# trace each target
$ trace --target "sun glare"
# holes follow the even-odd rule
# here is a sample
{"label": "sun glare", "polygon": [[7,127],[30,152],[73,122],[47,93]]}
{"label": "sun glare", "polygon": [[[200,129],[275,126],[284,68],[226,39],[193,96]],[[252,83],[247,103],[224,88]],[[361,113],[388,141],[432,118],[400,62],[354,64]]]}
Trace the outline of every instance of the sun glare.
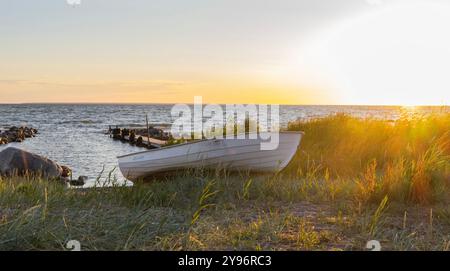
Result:
{"label": "sun glare", "polygon": [[450,37],[447,33],[450,22],[450,5],[431,3],[402,2],[401,4],[378,7],[373,11],[362,16],[348,20],[342,24],[319,34],[310,45],[303,52],[301,65],[309,65],[313,70],[314,76],[330,84],[339,95],[342,103],[351,104],[438,105],[448,105],[450,100],[450,78],[447,73],[450,68]]}

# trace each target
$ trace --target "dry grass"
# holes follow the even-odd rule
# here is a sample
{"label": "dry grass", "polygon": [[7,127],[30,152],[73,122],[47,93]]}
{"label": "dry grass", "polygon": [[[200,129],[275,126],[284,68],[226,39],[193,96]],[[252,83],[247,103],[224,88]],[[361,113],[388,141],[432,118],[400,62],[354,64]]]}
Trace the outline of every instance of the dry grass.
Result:
{"label": "dry grass", "polygon": [[450,250],[450,214],[449,201],[450,183],[449,158],[450,152],[449,115],[437,115],[424,118],[404,119],[396,123],[368,119],[364,120],[339,115],[326,118],[292,124],[289,129],[306,131],[306,136],[294,160],[284,172],[274,175],[231,174],[227,172],[187,171],[164,180],[127,187],[116,185],[113,179],[111,188],[79,189],[68,189],[54,182],[31,177],[4,178],[0,180],[0,250],[63,250],[68,240],[79,239],[84,250],[210,250],[218,249],[235,250],[364,250],[367,240],[378,239],[383,249],[398,250]]}
{"label": "dry grass", "polygon": [[286,172],[299,177],[315,178],[350,179],[356,179],[357,189],[355,195],[361,201],[378,201],[387,194],[391,199],[422,203],[430,203],[434,201],[439,201],[448,189],[450,174],[450,114],[438,114],[426,117],[418,117],[391,122],[373,119],[359,119],[344,115],[331,116],[323,119],[316,119],[305,122],[291,123],[289,130],[301,130],[306,132],[306,136],[299,151]]}

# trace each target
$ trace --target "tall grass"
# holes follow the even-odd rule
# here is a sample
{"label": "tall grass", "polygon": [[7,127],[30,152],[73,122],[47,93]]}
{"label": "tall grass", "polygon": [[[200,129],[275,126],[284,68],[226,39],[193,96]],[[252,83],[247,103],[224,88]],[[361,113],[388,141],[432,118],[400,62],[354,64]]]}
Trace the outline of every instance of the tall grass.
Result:
{"label": "tall grass", "polygon": [[58,183],[32,176],[0,178],[0,250],[63,250],[68,241],[74,239],[80,241],[83,250],[156,250],[211,249],[248,249],[252,250],[283,249],[362,249],[369,239],[389,240],[389,247],[395,249],[448,249],[450,242],[449,228],[450,156],[450,115],[438,115],[422,118],[404,119],[394,122],[370,119],[356,119],[342,114],[321,119],[292,123],[288,129],[305,131],[305,136],[295,157],[282,173],[270,175],[259,175],[246,172],[230,173],[225,168],[216,171],[188,170],[166,178],[159,177],[149,183],[137,183],[133,186],[119,185],[113,174],[107,174],[108,188],[98,179],[96,188],[84,189],[68,189]]}
{"label": "tall grass", "polygon": [[439,114],[423,117],[403,118],[395,122],[375,119],[361,119],[341,114],[323,118],[291,123],[288,130],[300,130],[306,133],[299,150],[286,171],[293,175],[310,178],[312,172],[315,178],[331,175],[332,179],[355,179],[359,189],[359,196],[369,201],[373,197],[378,201],[386,195],[395,200],[408,200],[421,203],[428,203],[439,198],[448,187],[450,182],[450,114]]}

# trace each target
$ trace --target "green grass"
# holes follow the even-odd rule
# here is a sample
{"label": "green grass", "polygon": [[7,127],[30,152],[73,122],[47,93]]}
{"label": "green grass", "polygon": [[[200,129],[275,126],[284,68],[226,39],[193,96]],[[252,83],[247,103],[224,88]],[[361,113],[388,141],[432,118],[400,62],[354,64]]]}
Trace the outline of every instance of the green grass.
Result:
{"label": "green grass", "polygon": [[68,189],[58,183],[31,177],[7,177],[0,179],[0,250],[65,250],[67,242],[72,239],[80,241],[82,250],[356,250],[363,250],[368,240],[380,240],[383,250],[450,250],[450,201],[449,136],[450,115],[435,115],[423,118],[403,119],[395,123],[369,119],[363,120],[340,115],[290,125],[290,130],[304,130],[306,135],[292,163],[281,174],[267,175],[232,174],[228,172],[186,171],[174,176],[144,184],[139,183],[132,187],[120,186],[109,174],[112,188]]}

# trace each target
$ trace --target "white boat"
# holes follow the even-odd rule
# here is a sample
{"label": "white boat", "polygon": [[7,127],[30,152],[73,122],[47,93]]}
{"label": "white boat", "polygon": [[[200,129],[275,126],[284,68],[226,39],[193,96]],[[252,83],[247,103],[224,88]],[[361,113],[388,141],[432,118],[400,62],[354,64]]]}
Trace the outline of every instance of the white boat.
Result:
{"label": "white boat", "polygon": [[233,171],[264,172],[277,172],[286,167],[296,152],[304,132],[279,132],[279,146],[272,150],[261,150],[261,142],[267,142],[259,138],[266,138],[263,132],[257,139],[248,139],[252,137],[248,137],[244,139],[209,139],[201,140],[149,150],[142,152],[125,155],[118,157],[119,167],[123,175],[130,180],[139,180],[153,175],[175,171],[180,169],[197,168],[211,169],[224,168]]}

